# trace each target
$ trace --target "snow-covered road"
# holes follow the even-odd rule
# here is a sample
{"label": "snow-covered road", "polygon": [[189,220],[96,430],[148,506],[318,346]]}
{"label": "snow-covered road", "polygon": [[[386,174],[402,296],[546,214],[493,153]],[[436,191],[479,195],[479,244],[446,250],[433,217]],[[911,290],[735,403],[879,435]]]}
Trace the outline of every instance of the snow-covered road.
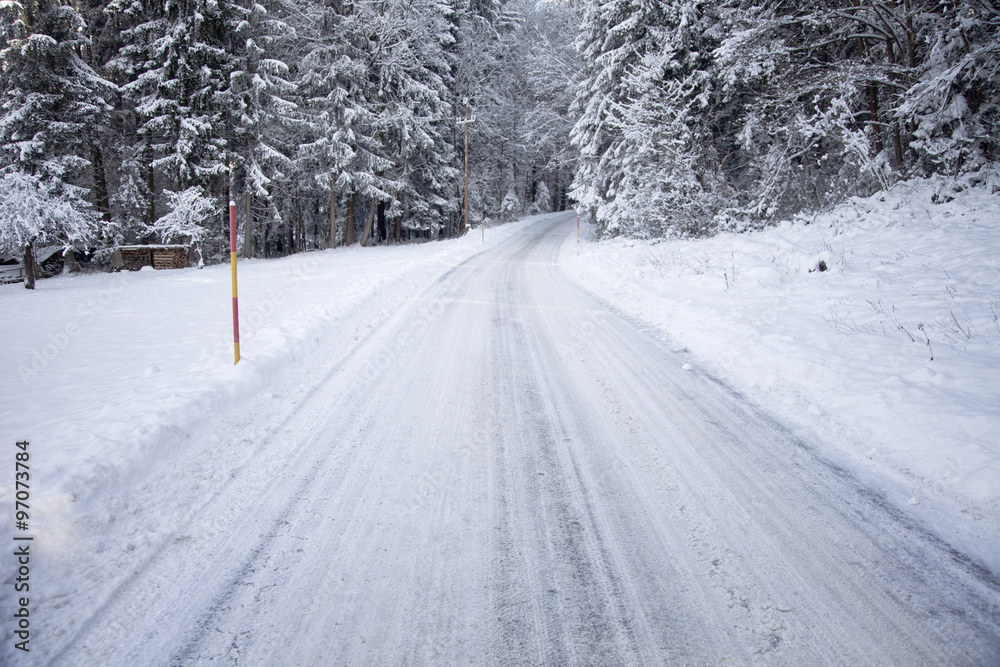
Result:
{"label": "snow-covered road", "polygon": [[[940,541],[916,528],[875,493],[838,469],[662,340],[564,277],[556,261],[560,246],[574,230],[575,217],[555,215],[456,267],[368,335],[341,361],[314,359],[247,406],[214,415],[186,442],[135,475],[128,488],[106,490],[130,498],[131,511],[113,516],[91,552],[45,574],[66,577],[67,595],[37,611],[37,642],[29,661],[39,664],[617,664],[655,663],[688,664],[996,664],[1000,658],[1000,581]],[[145,543],[143,518],[152,512],[178,517],[170,538]]]}

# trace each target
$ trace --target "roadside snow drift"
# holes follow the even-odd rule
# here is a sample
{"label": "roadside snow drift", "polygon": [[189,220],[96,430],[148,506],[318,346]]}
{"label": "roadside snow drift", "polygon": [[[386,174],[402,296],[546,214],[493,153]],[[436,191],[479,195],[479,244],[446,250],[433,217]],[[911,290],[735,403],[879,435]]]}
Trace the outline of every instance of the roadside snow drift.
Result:
{"label": "roadside snow drift", "polygon": [[[477,230],[463,238],[438,243],[368,248],[355,247],[300,254],[280,259],[238,262],[242,360],[233,366],[230,266],[226,265],[167,271],[146,270],[113,274],[67,275],[40,281],[32,293],[19,284],[0,286],[0,339],[3,343],[0,383],[4,393],[0,415],[0,438],[10,445],[19,440],[30,441],[32,528],[42,544],[53,545],[64,534],[65,518],[76,498],[103,483],[110,473],[144,465],[211,410],[221,409],[266,386],[290,362],[318,351],[320,345],[343,354],[416,291],[471,255],[494,245],[531,221],[489,229],[485,245]],[[14,477],[6,474],[0,481],[0,501],[13,511]],[[0,539],[13,529],[8,521],[0,526]]]}
{"label": "roadside snow drift", "polygon": [[578,258],[575,239],[564,245],[560,261],[577,280],[625,311],[666,332],[714,372],[806,431],[850,468],[890,474],[899,484],[894,502],[913,506],[929,496],[945,497],[992,535],[1000,532],[1000,200],[991,184],[960,188],[938,180],[904,183],[872,198],[857,199],[817,218],[799,219],[759,233],[725,234],[706,240],[674,240],[658,243],[617,239],[584,243]]}

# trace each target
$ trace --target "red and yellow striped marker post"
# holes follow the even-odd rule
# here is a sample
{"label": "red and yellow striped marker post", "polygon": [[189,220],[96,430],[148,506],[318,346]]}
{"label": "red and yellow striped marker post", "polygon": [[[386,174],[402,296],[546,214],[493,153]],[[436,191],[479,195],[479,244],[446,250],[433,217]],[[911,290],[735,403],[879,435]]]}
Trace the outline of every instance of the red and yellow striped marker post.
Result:
{"label": "red and yellow striped marker post", "polygon": [[233,331],[234,337],[234,365],[238,363],[240,359],[239,340],[238,302],[237,285],[237,232],[235,210],[235,202],[230,200],[229,205],[230,231],[231,261],[232,293]]}

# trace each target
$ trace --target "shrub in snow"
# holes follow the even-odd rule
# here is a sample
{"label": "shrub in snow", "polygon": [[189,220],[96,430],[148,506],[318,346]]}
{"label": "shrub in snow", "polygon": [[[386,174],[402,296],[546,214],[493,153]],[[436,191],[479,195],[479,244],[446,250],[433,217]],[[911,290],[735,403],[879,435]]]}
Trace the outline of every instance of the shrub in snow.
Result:
{"label": "shrub in snow", "polygon": [[196,244],[207,234],[206,228],[202,226],[211,216],[217,205],[215,201],[204,196],[200,187],[194,186],[180,192],[165,191],[171,211],[156,221],[152,228],[160,237],[164,243]]}

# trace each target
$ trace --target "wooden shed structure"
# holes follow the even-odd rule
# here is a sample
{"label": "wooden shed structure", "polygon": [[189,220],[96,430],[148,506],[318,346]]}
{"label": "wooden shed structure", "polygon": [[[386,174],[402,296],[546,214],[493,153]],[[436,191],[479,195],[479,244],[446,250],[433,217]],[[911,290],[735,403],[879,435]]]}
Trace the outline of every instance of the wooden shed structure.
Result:
{"label": "wooden shed structure", "polygon": [[119,246],[114,252],[111,263],[113,270],[125,270],[136,271],[145,266],[151,266],[155,269],[169,269],[186,268],[189,264],[187,247],[182,245],[134,245],[132,246]]}

